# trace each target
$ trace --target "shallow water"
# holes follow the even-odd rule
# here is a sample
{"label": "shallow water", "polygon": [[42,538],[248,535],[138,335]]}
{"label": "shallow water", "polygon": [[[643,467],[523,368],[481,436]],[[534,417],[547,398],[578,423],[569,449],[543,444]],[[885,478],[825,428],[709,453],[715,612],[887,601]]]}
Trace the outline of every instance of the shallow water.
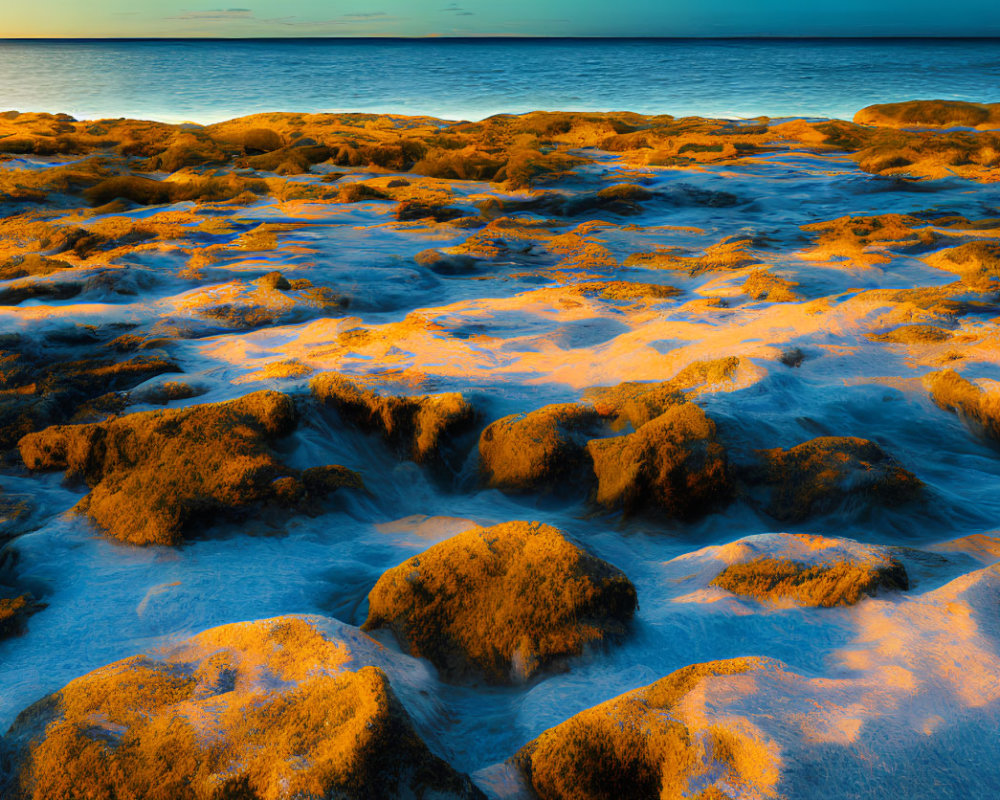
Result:
{"label": "shallow water", "polygon": [[261,111],[345,111],[428,115],[450,119],[480,119],[496,113],[519,113],[538,109],[613,110],[733,118],[797,116],[851,118],[858,109],[873,103],[923,98],[1000,101],[1000,40],[370,40],[0,41],[0,109],[66,112],[78,118],[125,117],[208,123]]}
{"label": "shallow water", "polygon": [[[735,450],[793,445],[821,434],[873,438],[927,484],[926,501],[903,509],[848,508],[790,529],[914,548],[994,529],[1000,516],[1000,461],[993,446],[972,435],[959,418],[936,407],[918,385],[884,380],[915,378],[931,369],[905,349],[869,341],[887,306],[854,302],[865,289],[944,285],[955,279],[911,255],[893,253],[890,262],[869,267],[806,258],[813,241],[800,226],[847,215],[928,212],[980,218],[1000,215],[1000,186],[953,179],[918,183],[863,174],[848,158],[791,151],[742,163],[696,169],[631,168],[609,156],[558,187],[570,195],[628,178],[655,193],[636,216],[598,215],[612,223],[586,235],[606,246],[620,263],[631,253],[674,245],[699,250],[727,236],[756,237],[759,256],[818,305],[812,314],[795,305],[748,301],[739,293],[740,275],[631,268],[560,267],[551,252],[516,253],[471,276],[440,276],[413,262],[422,249],[460,244],[471,232],[444,225],[402,225],[392,221],[389,203],[322,204],[265,202],[213,212],[243,226],[262,221],[299,223],[303,227],[281,234],[279,248],[255,253],[227,251],[213,266],[219,282],[255,278],[274,269],[352,294],[348,312],[248,331],[208,330],[170,346],[186,377],[207,391],[176,406],[222,400],[264,388],[303,390],[302,380],[252,380],[264,364],[293,357],[312,367],[367,376],[405,367],[421,371],[434,391],[462,390],[488,419],[558,401],[576,400],[585,386],[667,378],[691,361],[738,354],[760,372],[739,389],[704,394],[697,400],[718,422],[722,439]],[[91,669],[222,624],[292,613],[325,614],[357,626],[366,618],[366,595],[382,572],[464,527],[464,520],[485,524],[525,518],[553,524],[626,573],[637,587],[640,606],[631,634],[620,647],[582,656],[569,671],[514,688],[453,687],[425,678],[430,707],[417,714],[422,734],[459,769],[475,774],[508,757],[531,738],[571,715],[697,661],[751,654],[779,659],[806,675],[838,678],[847,673],[838,653],[859,643],[866,608],[810,610],[765,606],[749,600],[710,598],[685,553],[782,528],[743,502],[691,524],[647,517],[624,521],[574,500],[510,496],[478,486],[473,452],[453,487],[444,489],[413,463],[399,461],[373,437],[312,419],[288,441],[284,458],[293,468],[336,463],[361,471],[375,493],[347,498],[339,509],[320,516],[222,526],[179,548],[130,548],[102,539],[81,517],[66,513],[81,496],[52,476],[0,475],[4,490],[35,498],[38,529],[17,539],[19,579],[49,606],[29,619],[27,634],[0,643],[0,729],[22,708]],[[188,313],[186,304],[219,286],[192,286],[175,275],[189,254],[167,245],[124,255],[118,262],[146,280],[140,295],[81,298],[0,308],[0,328],[38,337],[70,324],[149,323]],[[574,308],[532,291],[596,273],[603,278],[674,284],[682,294],[640,310],[589,300]],[[436,325],[399,342],[389,364],[363,353],[330,351],[342,331],[398,323],[415,311]],[[965,556],[949,556],[929,565],[910,555],[917,597],[974,567]],[[497,191],[486,184],[456,184],[454,205],[471,211],[473,200]],[[961,333],[990,328],[995,307],[958,319]],[[981,357],[964,372],[968,377],[1000,379],[996,358]],[[736,198],[726,207],[700,204],[696,190],[726,191]],[[799,368],[782,365],[775,354],[795,345],[807,356]],[[709,312],[692,302],[702,298],[725,298],[730,307]]]}

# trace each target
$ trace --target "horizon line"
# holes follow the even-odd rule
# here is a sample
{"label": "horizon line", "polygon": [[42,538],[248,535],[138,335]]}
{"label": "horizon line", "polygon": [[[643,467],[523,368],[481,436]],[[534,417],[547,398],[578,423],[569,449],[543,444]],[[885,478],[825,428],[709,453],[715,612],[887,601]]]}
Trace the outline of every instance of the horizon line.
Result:
{"label": "horizon line", "polygon": [[180,41],[388,41],[480,41],[484,40],[565,41],[789,41],[816,40],[879,41],[904,40],[968,41],[1000,41],[1000,33],[979,35],[883,34],[862,35],[846,34],[760,35],[737,35],[612,36],[596,35],[577,35],[569,36],[484,34],[480,35],[430,35],[416,36],[394,35],[342,36],[305,35],[297,36],[49,36],[0,36],[0,42],[22,42],[26,41],[53,42],[121,41],[125,42]]}

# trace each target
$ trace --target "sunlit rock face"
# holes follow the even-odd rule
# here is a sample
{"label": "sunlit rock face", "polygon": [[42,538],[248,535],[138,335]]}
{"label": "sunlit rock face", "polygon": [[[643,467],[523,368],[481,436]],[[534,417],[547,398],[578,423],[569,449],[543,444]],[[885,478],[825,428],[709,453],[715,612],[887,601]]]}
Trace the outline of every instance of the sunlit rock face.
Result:
{"label": "sunlit rock face", "polygon": [[21,713],[3,743],[8,764],[14,769],[4,796],[37,800],[73,796],[110,799],[124,796],[191,798],[384,797],[483,798],[482,794],[425,746],[391,684],[393,679],[412,683],[420,679],[419,666],[389,652],[349,626],[325,618],[286,617],[213,629],[154,655],[129,658],[83,676]]}
{"label": "sunlit rock face", "polygon": [[365,630],[390,627],[408,652],[429,659],[448,680],[481,677],[492,683],[521,683],[551,665],[565,665],[566,660],[607,639],[622,638],[636,607],[636,591],[622,571],[582,550],[557,529],[536,523],[512,522],[488,528],[475,528],[446,540],[382,575],[369,596],[369,610]]}

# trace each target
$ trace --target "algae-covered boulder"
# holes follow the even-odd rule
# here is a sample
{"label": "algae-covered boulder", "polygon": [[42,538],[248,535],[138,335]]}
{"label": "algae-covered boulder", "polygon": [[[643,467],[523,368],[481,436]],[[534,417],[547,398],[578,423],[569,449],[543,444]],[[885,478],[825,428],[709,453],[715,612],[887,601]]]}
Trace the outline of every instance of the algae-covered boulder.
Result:
{"label": "algae-covered boulder", "polygon": [[846,504],[879,504],[889,506],[900,504],[918,498],[923,484],[876,443],[856,437],[817,437],[787,450],[779,448],[757,451],[762,463],[750,479],[765,488],[767,513],[779,520],[800,521],[812,515],[828,513]]}
{"label": "algae-covered boulder", "polygon": [[337,409],[344,420],[364,430],[380,433],[387,443],[401,451],[415,462],[422,463],[441,458],[453,438],[460,435],[470,427],[475,418],[474,408],[458,393],[450,393],[404,397],[378,394],[337,373],[325,373],[312,380],[310,384],[313,394],[324,403]]}
{"label": "algae-covered boulder", "polygon": [[846,539],[803,534],[765,534],[745,538],[721,547],[709,548],[717,558],[729,564],[711,580],[710,584],[739,595],[775,602],[791,602],[808,607],[827,607],[853,605],[882,591],[907,590],[909,582],[905,567],[887,548]]}
{"label": "algae-covered boulder", "polygon": [[939,407],[956,413],[977,434],[996,440],[1000,439],[1000,392],[986,391],[962,377],[956,371],[948,369],[924,375],[923,383],[930,393],[933,400]]}
{"label": "algae-covered boulder", "polygon": [[743,658],[687,666],[648,686],[620,696],[582,712],[544,733],[523,747],[512,760],[539,800],[658,800],[691,797],[716,800],[731,797],[728,790],[733,786],[741,786],[741,797],[772,797],[778,777],[777,759],[762,742],[738,730],[690,719],[683,711],[683,699],[695,692],[708,692],[714,683],[761,669],[766,665],[761,659]]}
{"label": "algae-covered boulder", "polygon": [[911,100],[902,102],[871,105],[857,112],[854,117],[854,123],[895,128],[926,127],[933,128],[967,127],[1000,128],[1000,103],[984,104],[950,100]]}
{"label": "algae-covered boulder", "polygon": [[587,405],[568,403],[546,406],[530,413],[507,416],[492,423],[480,434],[479,449],[481,470],[488,486],[513,491],[553,491],[578,488],[581,478],[586,481],[590,468],[585,442],[599,429],[600,417],[594,408]]}
{"label": "algae-covered boulder", "polygon": [[670,407],[662,414],[627,435],[590,441],[587,446],[597,480],[595,500],[607,508],[622,508],[627,514],[649,508],[677,518],[692,518],[727,503],[732,494],[725,450],[715,439],[715,425],[699,407],[691,403],[682,403]]}
{"label": "algae-covered boulder", "polygon": [[[67,478],[83,480],[92,490],[76,506],[112,537],[135,544],[177,544],[193,522],[204,522],[209,515],[230,513],[270,499],[280,500],[289,494],[288,480],[300,482],[299,474],[281,463],[271,446],[295,428],[295,410],[290,396],[267,390],[223,403],[194,406],[183,409],[143,412],[88,425],[55,426],[20,439],[19,448],[24,463],[31,470],[66,470]],[[357,485],[358,477],[346,470],[343,485]]]}
{"label": "algae-covered boulder", "polygon": [[132,657],[88,673],[21,713],[4,742],[15,768],[6,792],[0,778],[0,793],[16,800],[54,800],[58,798],[198,800],[280,800],[293,797],[357,799],[404,797],[441,800],[478,799],[484,797],[468,780],[427,749],[393,688],[401,660],[345,624],[319,618],[284,617],[271,620],[229,625],[209,630],[156,655]]}
{"label": "algae-covered boulder", "polygon": [[512,522],[488,528],[474,528],[434,546],[383,574],[369,595],[369,613],[363,629],[391,628],[408,652],[431,660],[448,680],[480,675],[493,684],[524,681],[545,667],[581,653],[586,646],[622,634],[636,607],[636,591],[625,575],[615,567],[583,551],[552,526],[526,522]]}

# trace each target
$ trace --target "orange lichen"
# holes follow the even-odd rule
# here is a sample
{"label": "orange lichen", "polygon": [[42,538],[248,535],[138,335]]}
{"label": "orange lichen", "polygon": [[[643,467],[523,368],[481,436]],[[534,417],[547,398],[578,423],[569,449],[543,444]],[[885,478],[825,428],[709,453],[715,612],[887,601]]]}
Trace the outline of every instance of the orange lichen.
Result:
{"label": "orange lichen", "polygon": [[636,606],[635,590],[622,572],[577,547],[555,528],[537,523],[514,522],[487,528],[474,528],[439,544],[383,574],[369,595],[369,615],[363,629],[390,627],[410,654],[429,658],[449,680],[480,674],[491,682],[502,683],[525,680],[552,663],[582,652],[585,646],[622,633]]}

